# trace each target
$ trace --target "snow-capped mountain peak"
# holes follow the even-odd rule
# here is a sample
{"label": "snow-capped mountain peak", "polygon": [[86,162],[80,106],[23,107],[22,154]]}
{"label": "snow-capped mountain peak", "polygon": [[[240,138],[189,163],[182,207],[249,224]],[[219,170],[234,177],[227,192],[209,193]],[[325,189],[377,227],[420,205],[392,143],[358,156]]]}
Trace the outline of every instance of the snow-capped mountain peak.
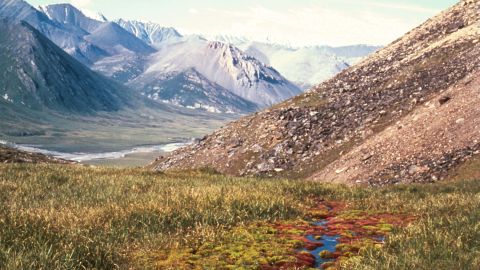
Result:
{"label": "snow-capped mountain peak", "polygon": [[178,41],[182,36],[177,30],[171,27],[164,27],[152,22],[145,22],[133,20],[126,20],[121,19],[114,21],[126,30],[134,35],[138,38],[151,45],[158,45],[162,43],[169,42]]}
{"label": "snow-capped mountain peak", "polygon": [[97,28],[103,23],[105,18],[101,18],[98,20],[86,15],[83,11],[70,4],[52,4],[54,5],[43,6],[39,6],[39,11],[43,13],[51,20],[60,23],[68,29],[77,33],[79,33],[79,28],[87,33],[94,31]]}
{"label": "snow-capped mountain peak", "polygon": [[86,9],[80,9],[81,12],[86,16],[91,19],[103,22],[107,22],[109,21],[104,14],[100,13],[101,12],[96,12]]}
{"label": "snow-capped mountain peak", "polygon": [[218,41],[220,42],[232,44],[238,47],[240,47],[243,45],[250,43],[251,41],[249,38],[241,36],[237,36],[226,34],[217,34],[219,35],[207,36],[205,38],[212,41]]}

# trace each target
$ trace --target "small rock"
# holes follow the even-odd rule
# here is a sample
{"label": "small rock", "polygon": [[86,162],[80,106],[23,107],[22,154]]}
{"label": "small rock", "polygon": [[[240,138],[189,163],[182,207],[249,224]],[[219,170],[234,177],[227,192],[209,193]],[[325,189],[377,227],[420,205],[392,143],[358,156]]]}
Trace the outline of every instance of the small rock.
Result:
{"label": "small rock", "polygon": [[440,106],[441,105],[443,105],[451,100],[451,98],[447,96],[445,96],[439,99]]}

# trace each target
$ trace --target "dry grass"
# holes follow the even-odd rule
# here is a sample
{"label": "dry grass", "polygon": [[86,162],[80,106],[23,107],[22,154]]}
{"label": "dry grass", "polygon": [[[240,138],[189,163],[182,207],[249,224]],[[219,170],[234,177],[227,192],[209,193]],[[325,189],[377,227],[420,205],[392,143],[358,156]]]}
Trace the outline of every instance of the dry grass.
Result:
{"label": "dry grass", "polygon": [[[295,220],[301,217],[316,197],[347,202],[353,208],[357,209],[407,212],[419,217],[416,223],[404,230],[394,232],[383,250],[363,250],[363,256],[349,262],[356,269],[403,269],[408,268],[431,269],[432,265],[439,269],[473,269],[479,262],[480,181],[467,181],[425,186],[402,186],[379,189],[352,188],[310,182],[227,177],[206,171],[173,172],[165,174],[155,174],[137,169],[90,168],[78,166],[52,165],[0,165],[0,269],[139,269],[158,268],[160,258],[154,257],[159,251],[195,248],[208,242],[223,246],[222,239],[235,239],[231,234],[256,222],[270,222],[280,220]],[[245,269],[256,269],[250,266],[245,261]]]}

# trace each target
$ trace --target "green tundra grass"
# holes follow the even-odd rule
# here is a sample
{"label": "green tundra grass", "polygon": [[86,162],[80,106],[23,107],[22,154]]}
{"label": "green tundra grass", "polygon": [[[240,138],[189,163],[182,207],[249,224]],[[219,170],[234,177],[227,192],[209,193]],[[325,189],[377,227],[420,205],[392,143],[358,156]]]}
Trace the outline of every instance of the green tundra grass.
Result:
{"label": "green tundra grass", "polygon": [[[407,227],[394,229],[382,248],[367,248],[341,265],[346,269],[478,269],[480,262],[480,182],[473,179],[458,180],[429,185],[411,185],[388,187],[376,189],[323,184],[310,182],[226,177],[207,170],[157,174],[138,169],[97,168],[63,165],[0,165],[0,269],[258,269],[256,249],[266,249],[265,245],[254,243],[257,239],[267,243],[272,257],[283,256],[282,242],[266,232],[265,237],[248,231],[252,224],[299,220],[317,198],[347,203],[352,209],[372,211],[378,210],[413,215],[417,219]],[[196,258],[199,263],[182,264],[182,253],[186,250],[196,250],[201,246],[222,249],[233,246],[242,260],[229,265],[221,264],[221,257],[208,262],[203,258]],[[480,167],[478,163],[468,164],[466,176],[478,171]],[[249,246],[242,246],[245,237],[251,237]]]}

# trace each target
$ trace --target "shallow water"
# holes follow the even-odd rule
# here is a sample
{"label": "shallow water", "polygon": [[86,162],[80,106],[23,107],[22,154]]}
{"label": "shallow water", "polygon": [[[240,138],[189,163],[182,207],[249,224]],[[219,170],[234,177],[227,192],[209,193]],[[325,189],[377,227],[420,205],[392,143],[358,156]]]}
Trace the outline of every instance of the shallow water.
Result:
{"label": "shallow water", "polygon": [[[337,235],[332,236],[324,234],[325,235],[307,235],[305,238],[313,243],[321,243],[324,245],[313,250],[304,249],[301,251],[307,251],[315,257],[315,268],[321,269],[321,266],[323,263],[335,261],[335,259],[325,259],[320,257],[320,253],[325,250],[334,253],[336,250],[336,245],[340,244],[339,240],[341,236]],[[326,229],[329,221],[326,219],[321,219],[323,220],[313,222],[312,225]],[[385,236],[372,236],[373,239],[381,243],[385,241]],[[331,209],[328,210],[331,211]]]}
{"label": "shallow water", "polygon": [[[320,235],[307,235],[305,238],[314,243],[321,243],[324,245],[318,248],[310,251],[306,249],[303,251],[307,251],[315,257],[315,267],[320,268],[323,263],[328,262],[334,261],[334,259],[324,259],[320,257],[320,253],[325,250],[334,253],[336,249],[337,244],[339,244],[338,240],[340,237],[340,235],[331,236],[325,235],[321,235],[321,239],[315,239]],[[328,222],[327,218],[319,221],[312,223],[312,225],[320,227],[325,228]]]}
{"label": "shallow water", "polygon": [[78,152],[70,153],[56,151],[52,151],[45,149],[38,145],[20,145],[0,140],[0,144],[2,144],[19,150],[36,153],[40,153],[58,158],[75,161],[87,164],[93,162],[106,163],[110,160],[116,160],[128,158],[130,156],[137,156],[143,154],[152,154],[159,155],[175,151],[175,150],[188,144],[189,143],[175,143],[159,145],[145,146],[140,146],[125,150],[113,152],[89,153]]}

